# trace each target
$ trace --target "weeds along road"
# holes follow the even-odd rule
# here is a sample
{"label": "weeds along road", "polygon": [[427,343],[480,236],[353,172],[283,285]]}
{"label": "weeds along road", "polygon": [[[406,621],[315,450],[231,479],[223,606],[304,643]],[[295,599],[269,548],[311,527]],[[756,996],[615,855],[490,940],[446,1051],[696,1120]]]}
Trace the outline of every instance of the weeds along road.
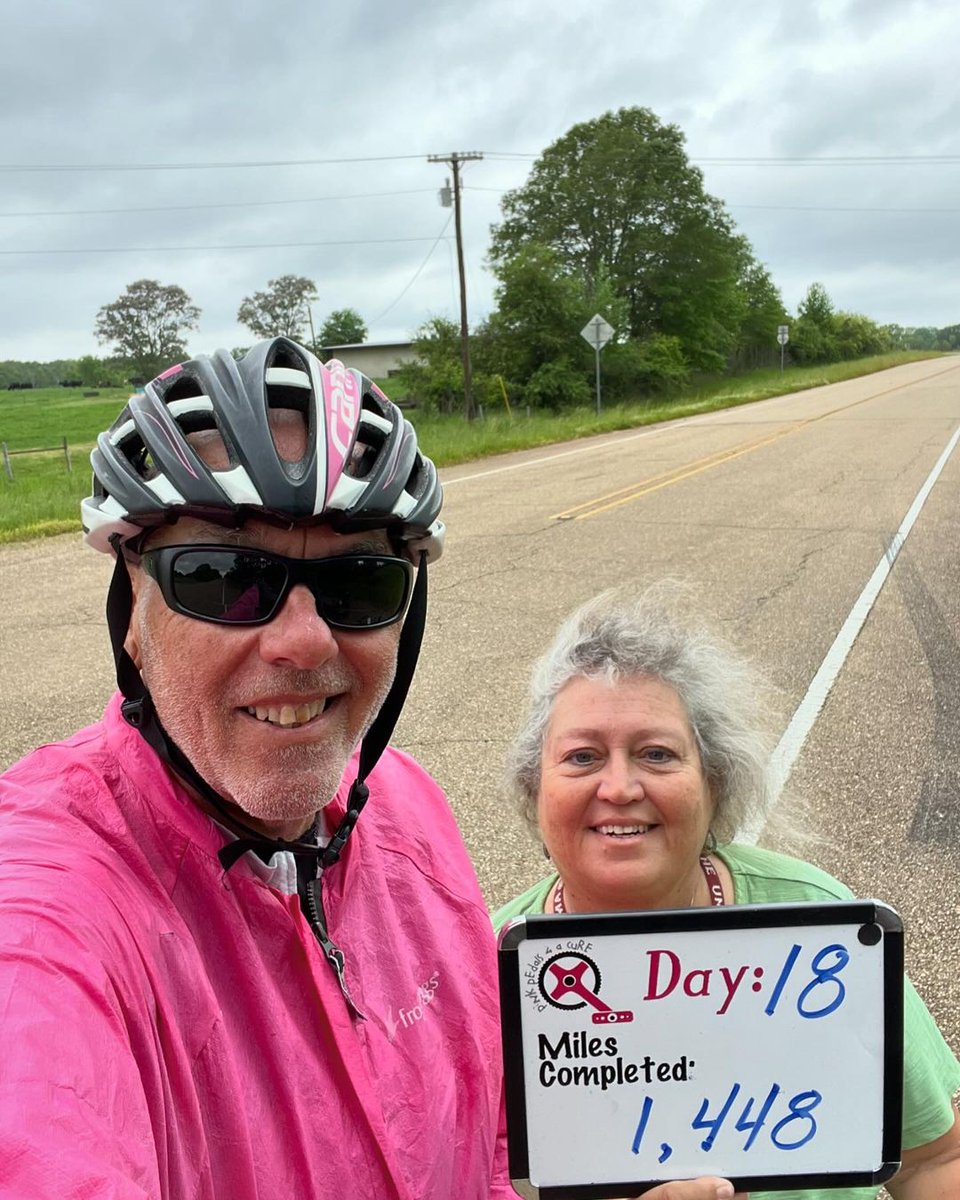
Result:
{"label": "weeds along road", "polygon": [[[942,459],[960,422],[960,360],[939,359],[710,415],[444,470],[448,551],[431,574],[431,611],[420,670],[396,739],[438,777],[448,792],[492,905],[540,877],[543,853],[514,816],[500,785],[501,762],[523,698],[530,666],[568,610],[604,587],[674,577],[689,581],[728,637],[752,652],[781,688],[775,722],[784,731],[855,607],[862,624],[819,714],[793,746],[798,755],[781,804],[788,814],[795,796],[807,799],[806,828],[820,839],[803,854],[845,880],[858,895],[882,897],[900,910],[907,926],[908,966],[955,1050],[960,1051],[960,819],[960,613],[960,449]],[[110,564],[69,537],[0,549],[3,604],[0,613],[0,765],[97,717],[112,687],[112,669],[102,611]],[[879,563],[900,551],[872,606],[859,599]],[[912,507],[914,521],[906,539],[897,535]]]}

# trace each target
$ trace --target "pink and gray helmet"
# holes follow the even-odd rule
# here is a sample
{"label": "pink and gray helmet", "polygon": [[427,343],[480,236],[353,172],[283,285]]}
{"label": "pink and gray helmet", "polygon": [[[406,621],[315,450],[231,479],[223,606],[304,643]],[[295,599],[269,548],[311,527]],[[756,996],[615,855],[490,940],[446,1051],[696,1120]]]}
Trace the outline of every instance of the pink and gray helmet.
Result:
{"label": "pink and gray helmet", "polygon": [[[129,402],[92,453],[93,494],[80,505],[87,542],[100,551],[111,552],[150,529],[188,515],[235,527],[253,516],[288,524],[325,523],[341,533],[380,528],[418,564],[417,578],[398,642],[396,671],[391,689],[361,743],[358,770],[339,829],[323,848],[311,841],[272,839],[245,824],[195,769],[161,726],[144,679],[124,647],[132,609],[131,585],[123,554],[118,552],[107,602],[107,620],[123,702],[121,712],[168,764],[214,806],[221,821],[238,836],[220,851],[225,870],[248,848],[263,854],[285,849],[329,867],[337,861],[368,795],[365,779],[389,741],[415,670],[426,612],[427,562],[441,554],[444,529],[438,518],[443,495],[434,464],[418,451],[416,433],[397,407],[366,377],[335,360],[323,366],[311,352],[280,336],[254,346],[239,362],[224,350],[167,369]],[[304,456],[291,463],[277,452],[269,414],[279,409],[301,412],[308,432]],[[217,431],[228,460],[222,468],[210,466],[198,455],[189,435],[206,430]]]}
{"label": "pink and gray helmet", "polygon": [[[438,519],[443,495],[434,464],[418,450],[416,432],[399,410],[369,378],[335,360],[323,365],[310,351],[281,336],[256,345],[238,362],[224,349],[168,369],[132,398],[92,453],[93,494],[80,504],[87,543],[106,553],[150,527],[190,515],[234,526],[255,515],[296,523],[324,522],[341,532],[384,527],[394,539],[406,543],[412,556],[438,557],[442,550],[443,526]],[[277,453],[270,424],[271,409],[294,409],[303,415],[307,429],[307,448],[300,462],[288,462]],[[226,450],[229,464],[218,470],[207,465],[191,444],[189,434],[216,429]]]}

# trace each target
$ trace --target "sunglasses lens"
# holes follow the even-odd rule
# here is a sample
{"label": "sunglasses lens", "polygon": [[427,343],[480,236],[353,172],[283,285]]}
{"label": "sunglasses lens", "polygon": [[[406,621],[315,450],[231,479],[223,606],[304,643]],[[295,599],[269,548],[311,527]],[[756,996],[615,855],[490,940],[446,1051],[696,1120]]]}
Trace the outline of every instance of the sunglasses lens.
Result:
{"label": "sunglasses lens", "polygon": [[275,616],[291,586],[305,584],[313,594],[318,612],[330,626],[347,629],[375,628],[400,619],[407,604],[413,569],[405,560],[383,556],[346,556],[317,560],[286,559],[247,548],[200,546],[193,548],[167,548],[154,552],[159,568],[149,554],[144,556],[152,575],[166,562],[169,571],[162,586],[168,599],[179,611],[201,619],[228,624],[252,624],[268,622]]}
{"label": "sunglasses lens", "polygon": [[399,618],[405,609],[409,589],[410,573],[405,562],[395,559],[346,556],[342,558],[325,560],[310,583],[320,613],[327,623],[338,628],[367,628],[387,624]]}
{"label": "sunglasses lens", "polygon": [[247,623],[261,621],[271,616],[286,582],[286,571],[283,565],[249,550],[207,549],[179,551],[171,565],[171,582],[174,596],[182,609],[198,617],[231,623]]}

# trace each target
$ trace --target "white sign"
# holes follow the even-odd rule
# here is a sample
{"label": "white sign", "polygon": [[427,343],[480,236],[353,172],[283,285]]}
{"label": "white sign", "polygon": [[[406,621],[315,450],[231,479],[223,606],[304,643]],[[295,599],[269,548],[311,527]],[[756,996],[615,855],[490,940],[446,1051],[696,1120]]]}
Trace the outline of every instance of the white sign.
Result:
{"label": "white sign", "polygon": [[902,927],[896,912],[875,901],[753,906],[644,913],[530,917],[509,925],[501,936],[500,969],[511,1178],[522,1197],[559,1194],[550,1189],[578,1189],[577,1196],[632,1196],[656,1182],[713,1173],[730,1178],[741,1191],[877,1185],[896,1171],[900,1154],[899,1112],[902,1081]]}
{"label": "white sign", "polygon": [[584,327],[581,331],[581,336],[593,347],[598,350],[602,349],[611,339],[616,331],[600,314],[596,314]]}
{"label": "white sign", "polygon": [[784,345],[789,341],[789,327],[785,325],[778,326],[777,337],[779,344]]}

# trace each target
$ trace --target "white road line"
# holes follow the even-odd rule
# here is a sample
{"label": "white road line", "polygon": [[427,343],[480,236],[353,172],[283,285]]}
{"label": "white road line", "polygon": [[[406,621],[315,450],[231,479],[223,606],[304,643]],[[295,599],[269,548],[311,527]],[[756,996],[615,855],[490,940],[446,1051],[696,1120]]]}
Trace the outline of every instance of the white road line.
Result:
{"label": "white road line", "polygon": [[453,479],[442,480],[444,490],[455,484],[487,477],[501,473],[538,465],[565,457],[599,450],[611,445],[618,445],[662,432],[686,420],[690,423],[705,420],[703,416],[660,424],[623,438],[611,438],[610,441],[599,444],[594,442],[552,455],[546,455],[539,458],[510,464]]}
{"label": "white road line", "polygon": [[[770,775],[773,803],[777,801],[810,732],[829,694],[834,682],[925,502],[960,438],[960,427],[954,433],[911,505],[899,528],[892,538],[869,580],[851,610],[771,756]],[[746,829],[739,840],[749,843],[756,842],[763,826]]]}

